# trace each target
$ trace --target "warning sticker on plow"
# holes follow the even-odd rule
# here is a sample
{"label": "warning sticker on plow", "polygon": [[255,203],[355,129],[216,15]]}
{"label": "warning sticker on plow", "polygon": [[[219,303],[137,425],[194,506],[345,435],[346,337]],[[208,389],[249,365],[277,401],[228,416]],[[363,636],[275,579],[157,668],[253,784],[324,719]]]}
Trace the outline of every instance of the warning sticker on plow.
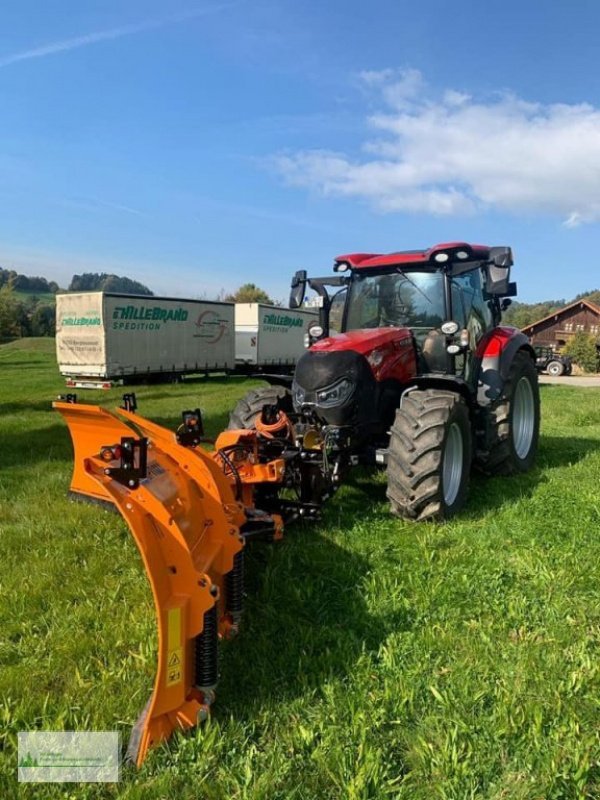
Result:
{"label": "warning sticker on plow", "polygon": [[166,683],[168,687],[178,683],[182,680],[182,666],[183,652],[181,647],[173,651],[169,651],[167,665],[167,676]]}

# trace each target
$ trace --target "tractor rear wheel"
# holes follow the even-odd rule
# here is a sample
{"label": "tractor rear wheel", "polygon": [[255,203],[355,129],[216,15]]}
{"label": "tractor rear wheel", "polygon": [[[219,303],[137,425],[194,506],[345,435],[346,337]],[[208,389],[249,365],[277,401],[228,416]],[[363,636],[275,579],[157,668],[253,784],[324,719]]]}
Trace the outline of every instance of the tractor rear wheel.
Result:
{"label": "tractor rear wheel", "polygon": [[528,353],[519,350],[514,358],[501,395],[488,410],[489,444],[486,452],[478,454],[476,464],[480,470],[489,475],[509,475],[527,471],[533,464],[537,450],[540,421],[540,403],[538,377],[534,364]]}
{"label": "tractor rear wheel", "polygon": [[404,395],[390,433],[387,472],[388,485],[387,492],[393,514],[414,520],[439,519],[453,516],[464,504],[468,491],[472,449],[472,435],[469,411],[463,398],[456,393],[430,389],[411,391]]}
{"label": "tractor rear wheel", "polygon": [[251,390],[239,400],[230,415],[228,429],[254,429],[257,415],[261,413],[264,405],[275,405],[286,413],[293,411],[293,405],[290,391],[284,386],[273,385]]}

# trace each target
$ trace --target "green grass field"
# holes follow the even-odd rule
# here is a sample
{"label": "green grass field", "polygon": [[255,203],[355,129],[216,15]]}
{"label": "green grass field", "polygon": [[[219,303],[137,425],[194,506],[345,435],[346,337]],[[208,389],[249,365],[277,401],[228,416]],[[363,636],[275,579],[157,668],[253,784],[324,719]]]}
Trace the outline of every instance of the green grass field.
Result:
{"label": "green grass field", "polygon": [[40,302],[46,303],[54,305],[56,301],[56,294],[49,292],[38,292],[27,290],[16,290],[15,294],[19,300],[28,304],[34,299]]}
{"label": "green grass field", "polygon": [[[358,473],[328,506],[321,525],[292,527],[280,545],[255,544],[249,555],[247,608],[242,633],[222,649],[221,680],[212,721],[150,754],[141,772],[125,768],[119,785],[16,785],[16,734],[25,728],[121,730],[124,745],[152,686],[155,635],[151,597],[134,543],[119,516],[67,500],[72,448],[66,428],[49,403],[64,387],[55,367],[51,339],[0,346],[0,798],[251,798],[255,799],[402,798],[413,800],[488,798],[503,799],[600,798],[600,390],[543,386],[543,427],[538,466],[532,473],[515,479],[473,479],[467,511],[447,524],[408,524],[388,516],[383,475]],[[141,413],[164,424],[176,425],[182,407],[203,406],[209,435],[226,425],[228,410],[253,382],[230,378],[137,388]],[[79,399],[117,406],[120,391],[81,393]]]}

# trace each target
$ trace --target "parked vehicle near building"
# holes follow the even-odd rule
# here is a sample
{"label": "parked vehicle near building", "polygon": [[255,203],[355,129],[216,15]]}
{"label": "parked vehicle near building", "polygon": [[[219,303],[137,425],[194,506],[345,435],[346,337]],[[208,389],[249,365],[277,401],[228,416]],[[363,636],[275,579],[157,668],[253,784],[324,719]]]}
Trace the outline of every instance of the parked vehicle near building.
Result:
{"label": "parked vehicle near building", "polygon": [[536,358],[536,369],[540,372],[544,372],[555,377],[563,375],[570,375],[572,372],[572,361],[570,357],[559,354],[549,347],[536,346],[534,347]]}

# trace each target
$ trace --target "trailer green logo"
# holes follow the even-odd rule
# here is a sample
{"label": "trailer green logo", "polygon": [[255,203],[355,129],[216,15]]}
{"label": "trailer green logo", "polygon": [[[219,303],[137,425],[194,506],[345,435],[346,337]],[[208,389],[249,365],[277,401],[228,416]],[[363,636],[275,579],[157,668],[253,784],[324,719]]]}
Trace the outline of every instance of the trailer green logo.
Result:
{"label": "trailer green logo", "polygon": [[64,327],[81,326],[101,326],[101,319],[97,312],[89,311],[81,316],[64,316],[61,320],[60,324]]}
{"label": "trailer green logo", "polygon": [[167,308],[159,306],[140,306],[129,305],[121,307],[117,306],[113,312],[113,320],[121,320],[113,322],[113,329],[142,330],[159,330],[162,323],[173,322],[186,322],[188,317],[188,312],[184,307],[172,308]]}
{"label": "trailer green logo", "polygon": [[268,314],[265,314],[263,318],[263,322],[265,326],[269,326],[266,330],[273,329],[278,329],[285,328],[289,329],[303,326],[303,317],[292,317],[288,315],[283,315],[272,313]]}

